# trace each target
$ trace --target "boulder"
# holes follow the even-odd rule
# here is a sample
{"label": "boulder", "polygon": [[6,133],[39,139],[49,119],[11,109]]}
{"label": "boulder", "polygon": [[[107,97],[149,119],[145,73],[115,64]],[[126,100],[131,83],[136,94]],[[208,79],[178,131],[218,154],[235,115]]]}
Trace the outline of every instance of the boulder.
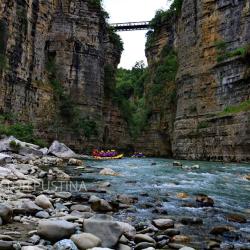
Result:
{"label": "boulder", "polygon": [[189,247],[185,246],[180,249],[181,250],[194,250],[196,249]]}
{"label": "boulder", "polygon": [[12,208],[6,204],[0,204],[0,218],[2,219],[2,223],[8,223],[12,220],[13,212]]}
{"label": "boulder", "polygon": [[149,242],[155,244],[156,244],[155,240],[150,236],[146,234],[136,234],[134,239],[135,243],[145,242]]}
{"label": "boulder", "polygon": [[88,212],[91,212],[92,211],[90,207],[85,205],[81,205],[77,204],[79,205],[72,205],[70,208],[71,211]]}
{"label": "boulder", "polygon": [[70,158],[68,162],[68,165],[73,166],[83,166],[83,161],[78,159]]}
{"label": "boulder", "polygon": [[84,232],[93,234],[102,240],[102,247],[112,248],[113,247],[117,244],[120,238],[123,233],[123,230],[119,223],[115,222],[112,217],[107,215],[96,215],[92,217],[92,218],[84,220],[84,225],[83,223],[84,228]]}
{"label": "boulder", "polygon": [[117,249],[120,250],[131,250],[133,249],[129,246],[124,244],[119,244]]}
{"label": "boulder", "polygon": [[198,206],[203,207],[212,207],[214,206],[214,202],[212,198],[208,197],[209,196],[202,194],[200,194],[196,196],[196,201],[198,205]]}
{"label": "boulder", "polygon": [[96,201],[95,201],[91,203],[91,206],[92,210],[99,212],[109,212],[113,210],[112,206],[107,201],[103,199],[101,199]]}
{"label": "boulder", "polygon": [[247,220],[243,215],[237,214],[229,214],[227,217],[228,220],[233,222],[242,223],[246,223],[247,221]]}
{"label": "boulder", "polygon": [[43,219],[48,219],[50,216],[48,212],[44,211],[40,211],[36,213],[35,216],[35,217]]}
{"label": "boulder", "polygon": [[173,241],[179,243],[181,243],[190,242],[190,238],[188,236],[184,235],[177,235],[173,237]]}
{"label": "boulder", "polygon": [[64,158],[68,159],[71,158],[75,158],[77,156],[74,151],[73,151],[64,144],[59,142],[60,141],[54,141],[50,147],[48,151],[48,154],[51,154],[60,158]]}
{"label": "boulder", "polygon": [[154,220],[153,221],[153,225],[162,230],[170,228],[173,228],[174,226],[174,221],[171,219],[156,219]]}
{"label": "boulder", "polygon": [[80,234],[76,234],[71,236],[71,239],[76,245],[79,249],[79,250],[83,250],[92,248],[96,247],[101,246],[101,240],[99,238],[92,234],[88,233],[82,233]]}
{"label": "boulder", "polygon": [[115,171],[110,168],[106,168],[102,169],[99,173],[100,175],[109,176],[119,176],[120,174],[115,172]]}
{"label": "boulder", "polygon": [[168,236],[172,237],[176,235],[179,235],[180,233],[180,231],[178,229],[170,228],[166,230],[162,233]]}
{"label": "boulder", "polygon": [[21,209],[25,210],[23,211],[29,214],[34,214],[38,212],[39,211],[43,210],[42,208],[38,206],[32,201],[27,199],[28,200],[23,200],[21,205]]}
{"label": "boulder", "polygon": [[0,141],[0,152],[9,151],[15,152],[18,151],[18,153],[25,156],[28,155],[34,155],[40,157],[42,157],[43,153],[39,150],[40,148],[39,146],[29,143],[23,142],[19,140],[12,136],[8,137],[7,137],[1,140]]}
{"label": "boulder", "polygon": [[70,238],[71,235],[75,233],[76,225],[67,221],[63,220],[42,220],[41,222],[40,220],[38,227],[37,232],[41,237],[51,241],[54,242],[61,240],[61,239]]}
{"label": "boulder", "polygon": [[117,201],[121,202],[121,203],[129,205],[134,203],[138,201],[138,199],[139,198],[130,196],[123,194],[119,194],[121,195],[117,195]]}
{"label": "boulder", "polygon": [[12,161],[12,157],[6,154],[0,153],[0,164],[11,163]]}
{"label": "boulder", "polygon": [[70,199],[72,196],[73,195],[69,192],[56,192],[55,195],[56,198],[66,199]]}
{"label": "boulder", "polygon": [[127,238],[134,239],[135,235],[136,235],[136,231],[135,227],[134,227],[131,225],[127,223],[118,221],[116,222],[119,224],[123,231],[123,236],[124,234]]}
{"label": "boulder", "polygon": [[78,250],[77,246],[75,245],[73,241],[68,239],[63,239],[65,240],[62,240],[58,242],[53,246],[53,250]]}
{"label": "boulder", "polygon": [[53,207],[53,206],[50,201],[48,197],[44,195],[38,195],[40,196],[36,197],[35,202],[35,204],[44,209],[54,208]]}

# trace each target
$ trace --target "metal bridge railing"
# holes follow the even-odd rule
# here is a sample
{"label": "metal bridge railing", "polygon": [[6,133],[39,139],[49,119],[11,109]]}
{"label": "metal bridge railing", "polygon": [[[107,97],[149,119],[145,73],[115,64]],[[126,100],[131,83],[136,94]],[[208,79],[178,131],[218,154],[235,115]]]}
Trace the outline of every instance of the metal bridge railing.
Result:
{"label": "metal bridge railing", "polygon": [[115,29],[115,30],[120,31],[138,30],[145,30],[150,29],[150,22],[148,21],[143,21],[139,22],[135,22],[119,23],[113,23],[109,25]]}

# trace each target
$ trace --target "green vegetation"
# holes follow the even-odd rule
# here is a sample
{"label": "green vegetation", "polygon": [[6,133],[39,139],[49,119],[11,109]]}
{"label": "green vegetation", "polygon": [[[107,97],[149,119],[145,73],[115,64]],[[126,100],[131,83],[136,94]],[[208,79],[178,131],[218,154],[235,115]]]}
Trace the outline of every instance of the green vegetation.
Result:
{"label": "green vegetation", "polygon": [[123,43],[122,39],[121,38],[115,31],[113,27],[108,26],[108,35],[109,33],[110,42],[114,44],[119,51],[122,52],[124,50]]}
{"label": "green vegetation", "polygon": [[20,150],[21,146],[20,144],[15,141],[11,141],[9,144],[9,145],[11,148],[13,150],[17,152]]}
{"label": "green vegetation", "polygon": [[[30,143],[33,143],[42,147],[48,146],[47,145],[47,143],[41,139],[37,137],[36,136],[34,132],[34,127],[32,124],[28,123],[22,123],[17,121],[15,115],[7,113],[4,113],[0,115],[0,135],[13,136],[20,140]],[[15,145],[12,143],[14,148]]]}
{"label": "green vegetation", "polygon": [[[148,94],[151,100],[153,98],[151,97],[156,97],[160,94],[163,94],[169,99],[170,103],[174,103],[176,99],[176,91],[175,87],[172,86],[171,83],[175,82],[176,75],[178,70],[178,61],[177,54],[173,49],[168,47],[169,46],[165,46],[162,51],[161,53],[161,57],[157,63],[156,63],[152,66],[151,75],[151,85],[149,85]],[[165,88],[167,88],[167,91],[164,91]]]}
{"label": "green vegetation", "polygon": [[102,0],[88,0],[88,3],[90,7],[95,8],[99,8],[97,9],[101,8],[102,4]]}
{"label": "green vegetation", "polygon": [[246,111],[250,111],[250,99],[245,101],[244,101],[237,105],[234,105],[226,107],[222,113],[220,114],[223,115],[232,114]]}
{"label": "green vegetation", "polygon": [[182,7],[183,0],[173,0],[171,5],[169,9],[165,11],[166,10],[158,10],[155,15],[155,17],[151,20],[150,25],[152,30],[149,31],[146,36],[147,37],[146,48],[148,48],[152,46],[154,44],[156,35],[159,31],[162,26],[162,25],[176,17],[180,15]]}
{"label": "green vegetation", "polygon": [[198,123],[197,128],[198,129],[204,129],[209,127],[209,123],[206,121],[202,121]]}
{"label": "green vegetation", "polygon": [[124,118],[127,122],[131,136],[135,138],[137,137],[146,125],[150,114],[150,110],[147,105],[143,94],[144,92],[144,85],[148,76],[148,71],[145,66],[142,62],[137,62],[134,67],[130,70],[124,69],[121,68],[117,70],[116,77],[116,83],[115,87],[112,92],[113,100],[119,107]]}
{"label": "green vegetation", "polygon": [[215,44],[215,46],[217,53],[217,62],[222,62],[226,60],[227,59],[232,58],[238,56],[245,57],[247,55],[248,47],[248,46],[238,48],[232,51],[228,51],[228,46],[226,42],[222,40],[221,41],[217,41]]}

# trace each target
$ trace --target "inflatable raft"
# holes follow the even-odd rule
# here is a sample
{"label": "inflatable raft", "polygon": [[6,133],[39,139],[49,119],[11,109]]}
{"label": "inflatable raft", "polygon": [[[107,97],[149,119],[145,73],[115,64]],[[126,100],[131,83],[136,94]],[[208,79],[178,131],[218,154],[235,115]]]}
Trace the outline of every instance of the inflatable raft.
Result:
{"label": "inflatable raft", "polygon": [[117,155],[113,157],[106,157],[94,156],[94,159],[97,160],[114,160],[121,159],[125,156],[122,154],[118,154],[120,155]]}

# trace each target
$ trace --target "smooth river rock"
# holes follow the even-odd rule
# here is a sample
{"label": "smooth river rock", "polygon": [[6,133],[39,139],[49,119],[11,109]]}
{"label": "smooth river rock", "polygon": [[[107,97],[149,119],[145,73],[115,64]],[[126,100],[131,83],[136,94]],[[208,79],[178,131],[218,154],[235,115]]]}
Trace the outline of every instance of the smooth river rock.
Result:
{"label": "smooth river rock", "polygon": [[162,230],[170,228],[173,228],[174,226],[174,221],[171,219],[156,219],[154,220],[153,221],[153,225]]}
{"label": "smooth river rock", "polygon": [[13,211],[11,207],[6,204],[0,204],[0,218],[2,219],[2,223],[9,223],[11,220],[13,215]]}
{"label": "smooth river rock", "polygon": [[67,221],[63,220],[42,220],[44,221],[40,221],[38,226],[37,233],[43,238],[44,238],[53,242],[61,240],[61,239],[70,238],[71,235],[74,234],[76,227],[76,225]]}
{"label": "smooth river rock", "polygon": [[53,250],[78,250],[77,246],[75,245],[73,241],[68,239],[63,239],[65,240],[62,240],[58,242],[53,246]]}
{"label": "smooth river rock", "polygon": [[36,197],[35,202],[35,204],[44,209],[53,208],[53,206],[50,201],[48,197],[44,195],[38,195],[40,196]]}
{"label": "smooth river rock", "polygon": [[79,234],[76,234],[71,236],[71,239],[76,245],[79,249],[79,250],[83,250],[92,248],[96,247],[101,246],[102,241],[101,240],[101,239],[92,234],[88,233],[83,233]]}
{"label": "smooth river rock", "polygon": [[92,218],[84,220],[84,232],[93,234],[102,240],[102,247],[112,248],[113,247],[117,244],[122,234],[123,234],[123,230],[121,226],[115,221],[114,221],[112,217],[107,215],[96,215],[92,217]]}

